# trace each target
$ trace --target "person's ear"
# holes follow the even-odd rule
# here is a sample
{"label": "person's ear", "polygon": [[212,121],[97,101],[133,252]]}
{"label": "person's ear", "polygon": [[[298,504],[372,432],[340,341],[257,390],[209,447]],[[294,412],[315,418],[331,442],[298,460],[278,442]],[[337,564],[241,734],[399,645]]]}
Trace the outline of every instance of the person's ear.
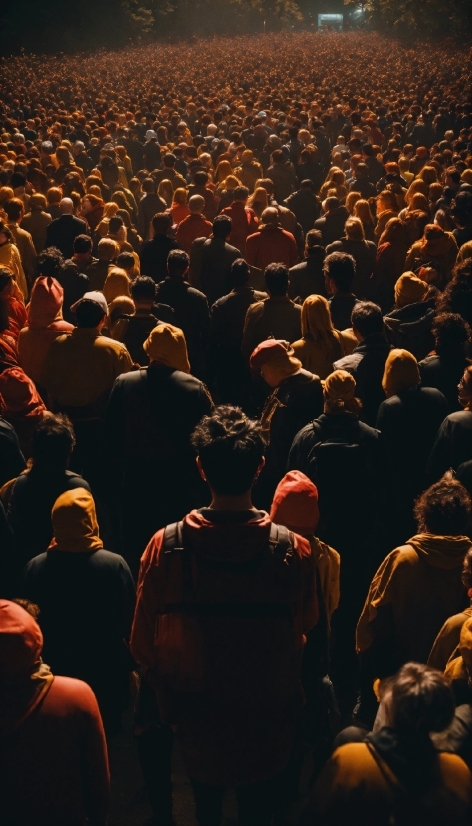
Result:
{"label": "person's ear", "polygon": [[207,482],[207,479],[199,456],[196,457],[196,462],[199,473],[203,481]]}

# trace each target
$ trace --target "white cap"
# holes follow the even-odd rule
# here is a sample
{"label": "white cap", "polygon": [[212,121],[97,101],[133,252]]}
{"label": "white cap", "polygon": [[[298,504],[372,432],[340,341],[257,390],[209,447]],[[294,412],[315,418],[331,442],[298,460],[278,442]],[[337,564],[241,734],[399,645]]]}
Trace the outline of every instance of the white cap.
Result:
{"label": "white cap", "polygon": [[70,308],[74,313],[79,305],[84,301],[89,301],[99,306],[103,311],[105,315],[108,313],[108,307],[106,299],[103,293],[99,291],[91,291],[85,293],[80,299],[73,304]]}
{"label": "white cap", "polygon": [[146,140],[157,139],[157,133],[153,130],[147,130],[146,133],[145,138],[146,136]]}

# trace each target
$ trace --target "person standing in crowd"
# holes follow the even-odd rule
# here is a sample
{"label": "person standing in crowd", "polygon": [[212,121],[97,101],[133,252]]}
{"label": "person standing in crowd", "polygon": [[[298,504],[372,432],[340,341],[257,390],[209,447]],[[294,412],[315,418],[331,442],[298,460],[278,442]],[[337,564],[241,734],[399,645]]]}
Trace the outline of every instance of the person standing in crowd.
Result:
{"label": "person standing in crowd", "polygon": [[248,236],[256,232],[258,227],[258,219],[252,209],[247,206],[247,202],[249,195],[249,189],[244,186],[235,188],[233,195],[233,199],[231,205],[222,209],[221,214],[226,215],[231,218],[232,224],[229,239],[230,244],[240,250],[243,256],[245,253],[246,241]]}
{"label": "person standing in crowd", "polygon": [[354,349],[356,342],[354,335],[349,335],[347,331],[341,332],[333,327],[328,301],[323,296],[314,294],[307,297],[303,303],[301,316],[302,338],[292,344],[296,358],[300,359],[304,368],[324,379],[332,372],[333,363]]}
{"label": "person standing in crowd", "polygon": [[[195,464],[195,455],[190,443],[191,433],[202,417],[210,413],[213,405],[211,397],[203,383],[191,375],[184,336],[181,330],[169,324],[161,323],[156,325],[143,345],[150,362],[148,368],[126,374],[116,380],[111,393],[106,414],[105,429],[112,466],[119,479],[117,487],[124,518],[124,555],[136,572],[140,554],[154,532],[163,526],[170,517],[177,519],[182,517],[194,503],[202,500],[202,486]],[[155,474],[154,469],[159,466],[165,469],[165,475]],[[140,518],[136,523],[136,514],[139,510]],[[166,406],[161,403],[162,397],[166,399]]]}
{"label": "person standing in crowd", "polygon": [[461,407],[458,397],[458,385],[469,362],[466,356],[469,350],[471,337],[470,327],[458,313],[440,313],[435,316],[431,330],[435,340],[435,347],[434,352],[418,363],[423,387],[436,387],[446,398],[450,413],[459,411]]}
{"label": "person standing in crowd", "polygon": [[322,238],[321,233],[317,230],[311,229],[306,235],[305,240],[304,261],[290,268],[289,275],[290,280],[289,291],[289,295],[291,299],[301,301],[307,298],[309,295],[316,294],[328,297],[323,270],[323,265],[325,257],[325,251],[322,245]]}
{"label": "person standing in crowd", "polygon": [[248,361],[256,346],[271,336],[290,342],[298,340],[301,334],[301,306],[295,303],[288,298],[289,276],[288,268],[282,264],[271,264],[266,267],[264,274],[265,283],[269,297],[250,306],[247,311],[241,348],[242,354]]}
{"label": "person standing in crowd", "polygon": [[140,252],[140,268],[142,276],[150,276],[157,283],[166,277],[167,269],[167,259],[170,251],[178,248],[175,240],[169,236],[169,232],[172,226],[172,217],[167,213],[159,213],[154,215],[151,222],[153,233],[152,239],[143,242]]}
{"label": "person standing in crowd", "polygon": [[78,218],[74,214],[74,204],[71,198],[63,198],[60,203],[61,216],[50,223],[47,229],[46,242],[46,247],[57,247],[66,259],[72,258],[73,253],[73,243],[77,235],[88,234],[86,222]]}
{"label": "person standing in crowd", "polygon": [[353,309],[359,300],[352,291],[352,286],[355,276],[356,266],[354,258],[350,255],[340,252],[334,252],[324,259],[323,268],[326,292],[329,296],[329,307],[334,328],[342,331],[351,327],[351,317]]}
{"label": "person standing in crowd", "polygon": [[120,730],[122,713],[129,701],[129,676],[133,666],[127,645],[129,639],[135,599],[135,587],[131,573],[124,559],[117,554],[104,550],[99,533],[94,501],[90,492],[84,488],[76,487],[61,494],[55,502],[51,514],[53,537],[47,550],[34,558],[26,566],[22,590],[25,597],[40,608],[39,623],[44,636],[45,658],[57,674],[80,679],[89,684],[97,698],[108,737]]}
{"label": "person standing in crowd", "polygon": [[458,384],[458,397],[462,410],[449,414],[442,423],[439,429],[429,458],[427,470],[428,479],[432,482],[437,480],[450,468],[455,470],[463,463],[472,459],[472,366],[467,366]]}
{"label": "person standing in crowd", "polygon": [[[192,440],[198,456],[198,465],[211,490],[211,506],[188,514],[183,521],[158,532],[149,543],[141,562],[137,604],[130,649],[156,691],[163,720],[174,725],[195,798],[198,824],[221,823],[224,787],[235,786],[241,825],[268,823],[284,791],[301,700],[300,669],[304,638],[319,620],[314,558],[308,541],[271,522],[268,515],[252,507],[251,488],[263,465],[264,445],[260,427],[235,408],[219,407],[196,427]],[[179,650],[174,646],[178,634]]]}
{"label": "person standing in crowd", "polygon": [[[209,307],[229,291],[231,267],[235,260],[241,257],[240,250],[229,244],[228,240],[232,230],[232,219],[226,215],[219,215],[213,221],[212,237],[204,240],[198,239],[192,243],[191,260],[196,251],[199,261],[197,266],[198,274],[198,283],[207,299]],[[197,251],[195,245],[199,245]]]}
{"label": "person standing in crowd", "polygon": [[48,826],[53,823],[66,823],[70,826],[81,826],[86,820],[95,826],[105,826],[110,804],[110,782],[107,749],[103,726],[96,698],[88,685],[81,681],[64,676],[56,676],[42,660],[43,636],[40,627],[30,612],[15,602],[0,599],[0,691],[2,711],[0,729],[3,742],[9,745],[0,751],[0,788],[2,819],[6,823],[20,823],[24,826]]}
{"label": "person standing in crowd", "polygon": [[279,215],[276,207],[269,207],[262,213],[257,232],[247,237],[246,244],[246,258],[249,264],[264,271],[267,266],[276,262],[281,262],[289,268],[294,266],[299,260],[296,242],[294,236],[279,225]]}

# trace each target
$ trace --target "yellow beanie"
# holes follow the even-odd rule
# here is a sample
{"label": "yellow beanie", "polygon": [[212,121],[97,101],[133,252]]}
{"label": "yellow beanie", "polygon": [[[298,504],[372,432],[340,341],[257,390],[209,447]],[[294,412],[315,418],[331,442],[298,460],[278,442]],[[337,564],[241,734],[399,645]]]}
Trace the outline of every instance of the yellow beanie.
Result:
{"label": "yellow beanie", "polygon": [[395,395],[403,390],[421,384],[421,379],[416,358],[408,351],[404,349],[392,349],[389,354],[386,361],[382,382],[382,386],[387,398]]}
{"label": "yellow beanie", "polygon": [[354,378],[349,372],[342,370],[336,370],[327,377],[324,383],[324,390],[325,394],[332,399],[344,401],[344,402],[352,400],[355,395],[356,383]]}
{"label": "yellow beanie", "polygon": [[397,308],[401,308],[408,305],[422,300],[428,289],[428,284],[415,276],[413,272],[404,272],[399,278],[395,284],[394,290],[395,296],[395,303]]}
{"label": "yellow beanie", "polygon": [[181,329],[167,323],[159,323],[151,332],[149,336],[143,345],[145,351],[151,360],[185,373],[190,373],[190,365],[188,359],[186,342],[184,334]]}

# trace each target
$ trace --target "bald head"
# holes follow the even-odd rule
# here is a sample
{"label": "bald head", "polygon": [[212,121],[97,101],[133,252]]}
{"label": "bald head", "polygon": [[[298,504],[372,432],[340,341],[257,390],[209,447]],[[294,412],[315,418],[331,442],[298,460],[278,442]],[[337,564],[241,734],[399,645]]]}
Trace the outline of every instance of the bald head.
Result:
{"label": "bald head", "polygon": [[261,223],[265,225],[277,226],[278,222],[278,212],[276,208],[272,207],[268,207],[262,212],[261,219]]}
{"label": "bald head", "polygon": [[188,204],[189,208],[191,214],[200,214],[203,212],[205,205],[205,200],[203,196],[199,195],[194,195],[190,197]]}
{"label": "bald head", "polygon": [[72,199],[68,198],[63,198],[60,202],[59,207],[60,205],[61,215],[73,215],[74,205]]}

